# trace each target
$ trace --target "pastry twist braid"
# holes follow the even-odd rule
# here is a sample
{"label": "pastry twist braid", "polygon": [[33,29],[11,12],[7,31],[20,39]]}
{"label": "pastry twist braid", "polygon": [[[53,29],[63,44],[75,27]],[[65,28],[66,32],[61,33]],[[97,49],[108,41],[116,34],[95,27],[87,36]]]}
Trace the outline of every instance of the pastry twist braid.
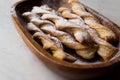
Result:
{"label": "pastry twist braid", "polygon": [[46,5],[43,6],[39,7],[34,7],[32,11],[32,12],[40,15],[43,15],[42,19],[45,18],[43,19],[48,19],[54,22],[56,27],[56,29],[61,30],[69,30],[69,32],[70,32],[74,35],[75,39],[81,43],[88,43],[92,41],[92,40],[88,32],[83,29],[79,28],[78,30],[78,26],[74,24],[71,23],[65,19],[57,15],[57,12],[54,12],[56,11],[50,8]]}
{"label": "pastry twist braid", "polygon": [[[40,15],[42,14],[44,15],[40,18],[43,19],[47,19],[46,20],[35,19],[31,20],[31,22],[33,22],[35,24],[40,26],[40,28],[47,33],[51,34],[51,35],[55,36],[65,45],[70,48],[75,49],[77,53],[79,52],[80,54],[79,55],[86,59],[90,59],[94,57],[94,53],[95,54],[97,50],[97,46],[96,45],[92,45],[91,43],[91,46],[87,45],[83,44],[85,45],[83,45],[77,42],[76,41],[72,36],[65,32],[57,30],[58,29],[72,29],[72,31],[76,29],[77,28],[78,30],[81,29],[81,28],[77,26],[74,24],[74,25],[70,23],[70,22],[63,18],[58,16],[55,14],[51,12],[50,14],[50,12],[46,13],[39,11],[40,12],[33,10],[36,8],[33,8],[32,12]],[[49,20],[53,21],[55,24],[55,26],[52,25],[48,23],[47,22],[49,21],[45,21],[48,20]],[[46,23],[46,25],[41,26],[39,25],[42,25],[41,21],[42,23],[43,21],[46,22]],[[86,36],[84,37],[88,37],[90,36]],[[40,8],[39,6],[38,8]],[[83,28],[82,30],[84,30]],[[78,36],[80,36],[79,34]]]}
{"label": "pastry twist braid", "polygon": [[[40,39],[43,45],[43,48],[46,49],[50,49],[53,54],[53,56],[61,60],[66,60],[70,62],[72,62],[76,61],[76,58],[63,51],[62,47],[59,45],[61,45],[59,41],[58,40],[57,41],[55,37],[53,42],[53,36],[52,38],[49,34],[49,36],[47,35],[43,32],[35,25],[32,23],[28,23],[27,29],[30,31],[34,32],[33,37],[34,38],[36,38]],[[57,45],[56,42],[59,42]]]}
{"label": "pastry twist braid", "polygon": [[69,0],[68,2],[70,3],[72,7],[72,11],[76,14],[83,18],[86,24],[90,27],[96,30],[101,38],[107,41],[113,41],[117,39],[114,33],[113,32],[113,31],[106,27],[101,24],[100,23],[97,19],[98,18],[96,18],[91,14],[86,11],[84,7],[79,1],[80,0]]}
{"label": "pastry twist braid", "polygon": [[81,19],[78,15],[72,13],[70,9],[63,7],[61,7],[61,9],[60,7],[58,11],[61,13],[62,16],[68,19],[68,20],[73,22],[77,24],[84,24],[81,26],[80,27],[88,31],[91,36],[95,42],[99,45],[98,54],[106,61],[107,61],[119,50],[113,46],[106,41],[99,37],[98,33],[93,29],[86,25],[85,26],[83,19],[82,21],[82,17]]}

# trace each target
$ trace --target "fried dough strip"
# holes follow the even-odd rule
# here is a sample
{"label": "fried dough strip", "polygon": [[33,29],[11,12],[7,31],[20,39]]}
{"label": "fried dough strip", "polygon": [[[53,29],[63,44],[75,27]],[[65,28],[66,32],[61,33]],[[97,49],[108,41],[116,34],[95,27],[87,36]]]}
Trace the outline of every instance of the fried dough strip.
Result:
{"label": "fried dough strip", "polygon": [[[80,17],[74,17],[74,16],[78,16],[72,13],[68,8],[61,8],[59,9],[59,12],[61,12],[61,13],[63,17],[68,18],[70,20],[72,19],[72,22],[76,22],[77,24],[84,24],[81,26],[80,27],[86,29],[92,37],[94,41],[99,45],[98,53],[105,61],[108,61],[119,50],[111,45],[111,44],[110,44],[106,41],[100,38],[98,34],[95,30],[86,25],[83,22]],[[70,14],[71,15],[70,18],[67,16],[66,15]],[[72,19],[72,17],[74,18]],[[74,15],[74,16],[71,16]],[[74,20],[75,20],[75,21]]]}
{"label": "fried dough strip", "polygon": [[[75,24],[79,25],[84,24],[84,23],[83,19],[78,16],[79,15],[73,14],[72,15],[71,10],[65,7],[61,7],[58,9],[58,13],[59,11],[63,17],[68,19],[69,21],[74,23]],[[80,37],[79,33],[80,34],[82,34],[78,31],[80,30],[78,29],[73,28],[73,31],[74,29],[76,33],[73,35],[75,36],[77,41],[79,41]],[[92,42],[91,38],[89,41],[90,45]],[[88,36],[86,35],[86,37],[90,37]]]}
{"label": "fried dough strip", "polygon": [[[38,26],[39,24],[39,26],[42,25],[44,26],[41,26],[41,29],[50,34],[57,37],[60,41],[68,47],[69,47],[76,50],[76,52],[77,52],[81,53],[79,55],[84,58],[86,59],[90,59],[94,57],[95,53],[97,50],[97,46],[96,45],[92,46],[87,46],[89,45],[86,46],[81,44],[77,42],[75,42],[74,38],[71,38],[73,37],[68,34],[64,32],[56,30],[55,28],[56,27],[51,24],[50,23],[49,21],[45,20],[36,19],[32,19],[31,22],[32,22]],[[43,25],[43,21],[45,23],[46,21],[46,25]]]}
{"label": "fried dough strip", "polygon": [[55,21],[56,29],[61,30],[65,30],[66,29],[70,31],[68,32],[70,32],[74,35],[75,39],[81,43],[89,43],[91,40],[91,38],[88,32],[83,29],[79,28],[80,29],[75,29],[78,27],[75,25],[70,23],[70,22],[63,18],[59,16],[57,16],[57,12],[56,12],[52,9],[45,5],[44,6],[38,7],[34,7],[32,11],[34,13],[41,15],[43,14],[44,18],[46,15],[47,18],[45,19],[49,18],[50,21],[51,19],[54,23]]}
{"label": "fried dough strip", "polygon": [[83,18],[86,24],[90,27],[96,30],[101,38],[107,41],[112,41],[117,40],[116,36],[113,31],[106,27],[101,24],[100,23],[97,19],[98,18],[96,18],[91,14],[86,11],[84,7],[79,1],[80,0],[68,0],[68,1],[72,6],[72,11],[76,14]]}
{"label": "fried dough strip", "polygon": [[45,34],[36,26],[32,23],[28,23],[28,27],[27,27],[29,31],[34,31],[34,33],[33,38],[37,38],[40,39],[43,45],[43,48],[46,49],[50,49],[52,52],[54,57],[55,57],[61,60],[65,60],[64,59],[70,62],[72,62],[76,61],[76,58],[63,51],[60,46],[56,45],[56,43],[55,42],[50,39],[52,38],[50,38]]}
{"label": "fried dough strip", "polygon": [[43,30],[52,35],[56,37],[65,45],[70,48],[75,49],[81,49],[86,48],[89,46],[81,44],[77,42],[76,41],[71,35],[65,32],[57,30],[56,29],[53,23],[47,20],[41,20],[37,18],[31,13],[27,13],[29,12],[25,13],[22,15],[30,20],[28,21],[30,21],[41,28]]}
{"label": "fried dough strip", "polygon": [[52,36],[56,36],[63,44],[70,48],[75,49],[78,54],[79,52],[79,55],[86,59],[90,59],[94,57],[95,53],[97,50],[97,46],[96,45],[92,46],[91,47],[87,45],[83,45],[75,41],[73,37],[67,33],[60,31],[56,30],[53,25],[49,24],[51,23],[46,23],[46,25],[42,25],[41,21],[42,22],[44,21],[48,22],[45,20],[40,20],[34,19],[30,22],[32,22],[37,25],[39,25],[40,28],[47,33],[51,34]]}
{"label": "fried dough strip", "polygon": [[[77,15],[72,13],[71,10],[65,7],[61,7],[58,9],[58,13],[59,11],[63,17],[66,18],[70,21],[78,25],[79,25],[83,24],[84,26],[84,22],[82,18]],[[91,55],[87,55],[84,53],[86,53],[83,49],[83,53],[82,50],[77,50],[79,51],[76,51],[78,55],[82,55],[89,56]],[[92,50],[92,51],[96,51],[96,49],[97,47],[93,45]],[[88,54],[88,52],[92,52],[90,50],[86,50]],[[92,43],[92,41],[90,41],[91,43]],[[91,44],[91,45],[92,45],[92,44]]]}
{"label": "fried dough strip", "polygon": [[[47,33],[48,33],[58,38],[62,43],[70,48],[75,49],[82,49],[88,47],[88,46],[83,45],[75,41],[75,40],[71,35],[67,33],[62,31],[56,30],[55,26],[53,24],[46,20],[34,19],[32,19],[31,22],[38,26],[44,31]],[[45,23],[46,21],[46,24],[43,25],[43,21]]]}

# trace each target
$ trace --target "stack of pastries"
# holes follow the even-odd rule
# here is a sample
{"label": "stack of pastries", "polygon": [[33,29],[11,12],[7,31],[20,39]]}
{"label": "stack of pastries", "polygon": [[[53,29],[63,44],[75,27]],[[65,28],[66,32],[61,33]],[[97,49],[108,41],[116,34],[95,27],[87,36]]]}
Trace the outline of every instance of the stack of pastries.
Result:
{"label": "stack of pastries", "polygon": [[29,22],[27,26],[27,29],[31,32],[33,33],[33,37],[34,39],[36,38],[40,40],[42,44],[43,49],[48,50],[51,52],[54,57],[59,59],[61,60],[65,60],[69,62],[73,62],[76,61],[76,58],[68,53],[64,51],[64,46],[76,51],[73,53],[79,55],[81,58],[89,60],[94,58],[95,56],[95,54],[97,54],[106,62],[110,60],[118,51],[118,49],[108,42],[115,41],[117,41],[117,38],[114,32],[110,29],[101,24],[98,19],[88,12],[87,12],[85,8],[79,1],[80,0],[68,0],[68,2],[71,6],[71,8],[63,7],[61,7],[56,11],[48,6],[49,5],[34,6],[32,10],[29,12],[27,12],[23,13],[23,15]]}

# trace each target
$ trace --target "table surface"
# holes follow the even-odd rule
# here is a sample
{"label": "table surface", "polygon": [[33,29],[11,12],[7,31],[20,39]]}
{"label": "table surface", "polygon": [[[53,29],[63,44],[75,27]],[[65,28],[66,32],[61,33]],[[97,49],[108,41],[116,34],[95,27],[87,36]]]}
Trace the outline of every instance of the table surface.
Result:
{"label": "table surface", "polygon": [[[14,3],[18,1],[19,0],[1,0],[0,3],[0,39],[0,80],[69,80],[57,75],[45,67],[43,63],[31,52],[24,42],[21,37],[18,33],[11,19],[10,13],[11,7],[13,4]],[[120,7],[119,9],[120,0],[80,0],[85,4],[86,4],[92,8],[96,10],[107,17],[111,20],[115,22],[116,24],[120,25]],[[120,72],[119,70],[118,72]]]}

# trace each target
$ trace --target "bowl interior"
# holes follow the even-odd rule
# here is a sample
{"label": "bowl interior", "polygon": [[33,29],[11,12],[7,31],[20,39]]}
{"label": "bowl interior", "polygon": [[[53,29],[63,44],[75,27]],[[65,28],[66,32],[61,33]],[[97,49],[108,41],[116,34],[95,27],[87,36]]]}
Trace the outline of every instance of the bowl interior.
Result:
{"label": "bowl interior", "polygon": [[[35,6],[39,6],[43,4],[46,4],[52,8],[56,10],[61,6],[64,6],[69,7],[69,4],[67,4],[67,0],[29,0],[25,1],[19,4],[15,7],[15,11],[19,20],[23,27],[27,30],[26,27],[27,21],[22,15],[24,12],[31,11],[32,7]],[[120,35],[120,30],[119,30],[117,25],[113,23],[106,18],[102,16],[98,13],[91,9],[86,6],[86,10],[87,10],[99,19],[103,25],[105,25],[115,32],[115,33],[119,40],[117,41],[119,42],[114,42],[113,44],[120,49],[120,45],[119,43],[120,37],[119,33]],[[77,56],[74,51],[69,50],[69,48],[66,48],[66,51],[69,51],[71,55],[73,55],[77,57],[78,59],[77,64],[98,64],[103,63],[103,61],[97,57],[98,59],[95,58],[89,61],[84,60]],[[108,62],[114,62],[118,61],[120,55],[120,51],[118,51],[118,53]],[[98,56],[97,54],[96,56]]]}

